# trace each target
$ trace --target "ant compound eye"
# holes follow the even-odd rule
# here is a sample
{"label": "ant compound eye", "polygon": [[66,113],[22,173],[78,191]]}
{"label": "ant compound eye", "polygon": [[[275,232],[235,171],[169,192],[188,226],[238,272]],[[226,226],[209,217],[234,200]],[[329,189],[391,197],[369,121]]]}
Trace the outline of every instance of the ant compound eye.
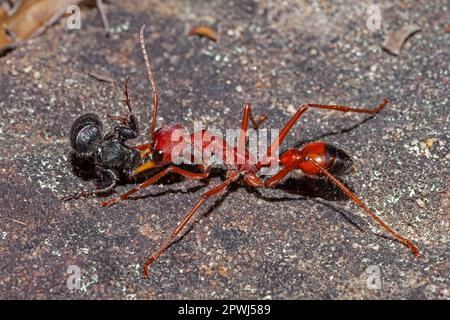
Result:
{"label": "ant compound eye", "polygon": [[83,154],[87,154],[91,153],[95,150],[98,143],[102,138],[102,133],[103,125],[100,119],[97,115],[93,114],[85,114],[76,119],[71,128],[70,133],[70,140],[72,148],[79,153]]}
{"label": "ant compound eye", "polygon": [[158,150],[154,152],[152,159],[154,162],[159,163],[163,160],[164,156],[164,154],[162,150]]}

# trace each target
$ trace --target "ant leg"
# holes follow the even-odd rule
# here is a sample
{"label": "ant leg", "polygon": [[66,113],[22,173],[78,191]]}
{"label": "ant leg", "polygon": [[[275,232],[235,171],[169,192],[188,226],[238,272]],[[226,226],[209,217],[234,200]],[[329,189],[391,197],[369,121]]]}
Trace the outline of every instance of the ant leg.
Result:
{"label": "ant leg", "polygon": [[[134,114],[133,113],[131,105],[131,102],[129,98],[128,85],[130,78],[128,76],[124,84],[124,91],[125,99],[121,101],[123,101],[127,107],[130,115]],[[115,115],[108,114],[107,116],[112,119],[120,122],[125,125],[129,125],[129,115],[126,116],[122,115],[115,116]]]}
{"label": "ant leg", "polygon": [[334,110],[344,112],[364,113],[371,114],[377,114],[390,102],[387,98],[374,109],[358,108],[346,107],[348,106],[332,105],[307,104],[300,106],[298,110],[286,124],[281,131],[277,139],[270,145],[268,149],[265,157],[262,162],[264,163],[268,162],[268,158],[277,151],[289,132],[300,116],[310,108],[326,109],[330,110]]}
{"label": "ant leg", "polygon": [[141,151],[148,149],[151,145],[152,144],[146,143],[147,144],[136,145],[132,147],[134,148]]}
{"label": "ant leg", "polygon": [[114,172],[110,170],[105,170],[100,173],[106,174],[104,173],[108,173],[111,182],[108,186],[100,189],[98,189],[91,191],[86,191],[82,189],[80,192],[70,195],[65,196],[60,199],[64,202],[68,201],[78,199],[82,197],[87,197],[93,195],[105,193],[110,191],[115,187],[117,180],[117,178]]}
{"label": "ant leg", "polygon": [[264,187],[264,181],[255,173],[248,173],[243,176],[244,180],[247,184],[248,186],[256,188],[263,187]]}
{"label": "ant leg", "polygon": [[259,129],[262,124],[266,121],[268,120],[268,116],[265,114],[261,114],[255,119],[252,113],[250,113],[250,120],[252,123],[253,127],[255,130]]}
{"label": "ant leg", "polygon": [[271,177],[264,182],[264,187],[269,188],[270,188],[277,184],[278,183],[292,171],[295,169],[296,169],[292,164],[291,166],[287,166],[281,169],[281,170]]}
{"label": "ant leg", "polygon": [[402,236],[396,232],[378,217],[351,191],[329,172],[324,168],[320,166],[317,162],[312,159],[307,159],[310,161],[325,175],[336,185],[356,204],[363,209],[366,213],[370,215],[373,220],[374,220],[400,242],[410,248],[411,250],[417,257],[421,255],[417,247],[408,239]]}
{"label": "ant leg", "polygon": [[140,33],[140,41],[141,49],[143,54],[147,72],[147,74],[153,93],[153,113],[151,127],[151,141],[155,141],[156,118],[158,110],[159,102],[159,97],[158,93],[153,76],[152,70],[149,57],[146,50],[145,45],[144,34],[145,24],[141,26]]}
{"label": "ant leg", "polygon": [[141,183],[127,192],[117,197],[108,200],[101,203],[101,207],[109,206],[121,201],[125,200],[130,197],[134,193],[155,183],[164,176],[172,172],[176,173],[190,179],[204,179],[209,176],[209,172],[196,173],[185,170],[174,166],[170,166],[142,183]]}
{"label": "ant leg", "polygon": [[187,213],[183,219],[173,231],[170,236],[166,239],[156,252],[155,252],[145,261],[143,271],[144,277],[148,278],[148,270],[153,263],[160,257],[172,243],[173,241],[179,234],[185,226],[191,219],[200,206],[209,198],[225,190],[230,184],[238,179],[239,173],[234,171],[230,171],[227,180],[203,194],[199,200],[193,208]]}
{"label": "ant leg", "polygon": [[128,125],[128,116],[122,115],[117,115],[107,114],[106,116],[112,120],[115,121],[117,121],[123,124],[124,125]]}
{"label": "ant leg", "polygon": [[125,98],[123,101],[126,105],[129,111],[129,115],[112,115],[108,114],[107,116],[113,120],[119,121],[124,125],[120,126],[116,126],[111,133],[106,136],[106,138],[113,135],[117,135],[119,137],[124,141],[136,138],[139,134],[139,128],[137,119],[132,110],[131,103],[129,97],[128,88],[128,84],[130,79],[128,76],[123,87],[125,87],[124,92]]}
{"label": "ant leg", "polygon": [[252,112],[252,106],[250,103],[246,103],[243,108],[243,112],[242,125],[241,129],[245,132],[247,131],[248,127],[249,120],[252,124],[254,129],[259,129],[260,125],[268,119],[268,117],[266,114],[262,114],[255,118]]}
{"label": "ant leg", "polygon": [[245,159],[245,152],[246,150],[245,145],[247,138],[248,123],[251,122],[255,130],[258,129],[261,124],[268,119],[268,116],[264,114],[258,116],[258,119],[255,120],[252,111],[250,103],[245,103],[243,109],[242,121],[241,130],[239,137],[238,144],[238,152],[241,158],[241,159]]}
{"label": "ant leg", "polygon": [[250,121],[252,124],[255,130],[259,128],[261,124],[267,120],[268,116],[265,114],[260,114],[256,120],[252,112],[252,105],[249,103],[245,103],[243,108],[243,112],[241,130],[240,143],[245,143],[246,135],[246,133],[248,129],[248,122]]}
{"label": "ant leg", "polygon": [[378,113],[391,101],[388,99],[384,99],[376,108],[372,109],[360,108],[356,108],[344,106],[336,105],[311,104],[307,104],[306,106],[313,108],[315,108],[333,110],[344,112],[348,112],[363,113],[371,114],[373,115]]}

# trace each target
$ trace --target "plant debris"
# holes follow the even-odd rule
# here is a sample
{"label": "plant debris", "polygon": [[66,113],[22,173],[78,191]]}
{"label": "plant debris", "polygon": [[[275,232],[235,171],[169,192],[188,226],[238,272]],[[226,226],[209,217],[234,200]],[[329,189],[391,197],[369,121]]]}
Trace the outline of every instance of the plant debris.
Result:
{"label": "plant debris", "polygon": [[114,81],[112,78],[112,77],[105,73],[101,72],[91,71],[93,72],[89,72],[88,75],[96,79],[97,80],[102,82],[113,83]]}
{"label": "plant debris", "polygon": [[444,32],[449,33],[450,33],[450,24],[448,24],[446,28],[445,27]]}
{"label": "plant debris", "polygon": [[382,46],[385,50],[394,55],[398,56],[403,46],[407,39],[413,35],[421,30],[419,26],[413,25],[407,25],[399,29],[390,33],[384,42]]}
{"label": "plant debris", "polygon": [[20,224],[24,226],[28,225],[26,223],[16,219],[10,218],[5,218],[7,219],[18,224]]}
{"label": "plant debris", "polygon": [[425,202],[421,199],[417,199],[416,201],[417,205],[421,208],[425,208],[426,206]]}
{"label": "plant debris", "polygon": [[108,24],[102,1],[99,0],[17,0],[3,2],[0,8],[0,56],[13,49],[22,41],[39,35],[50,25],[54,23],[66,13],[68,6],[82,4],[95,4],[98,8],[100,12],[105,29],[108,30]]}
{"label": "plant debris", "polygon": [[212,41],[217,42],[218,41],[218,37],[216,32],[210,28],[208,27],[203,26],[199,26],[192,29],[188,34],[188,36],[196,35],[201,37],[205,37]]}

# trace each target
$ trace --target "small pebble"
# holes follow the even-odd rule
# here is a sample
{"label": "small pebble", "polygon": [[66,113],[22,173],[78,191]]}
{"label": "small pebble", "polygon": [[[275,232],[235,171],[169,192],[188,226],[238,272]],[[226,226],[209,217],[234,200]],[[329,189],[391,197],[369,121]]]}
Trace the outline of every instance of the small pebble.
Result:
{"label": "small pebble", "polygon": [[310,51],[310,55],[312,56],[316,56],[318,53],[317,49],[316,48],[312,48]]}
{"label": "small pebble", "polygon": [[295,105],[289,104],[287,107],[287,109],[288,113],[292,114],[296,113],[297,109],[293,106]]}
{"label": "small pebble", "polygon": [[243,90],[242,86],[238,85],[239,86],[236,86],[235,90],[239,93],[241,93]]}
{"label": "small pebble", "polygon": [[29,66],[25,68],[22,70],[26,73],[28,73],[32,70],[32,66]]}
{"label": "small pebble", "polygon": [[433,138],[430,138],[426,140],[426,144],[428,148],[432,148],[432,147],[434,143],[437,139]]}
{"label": "small pebble", "polygon": [[425,202],[421,199],[417,199],[416,202],[420,208],[424,208],[426,207]]}
{"label": "small pebble", "polygon": [[361,247],[360,246],[358,243],[357,243],[352,243],[352,248],[356,249]]}

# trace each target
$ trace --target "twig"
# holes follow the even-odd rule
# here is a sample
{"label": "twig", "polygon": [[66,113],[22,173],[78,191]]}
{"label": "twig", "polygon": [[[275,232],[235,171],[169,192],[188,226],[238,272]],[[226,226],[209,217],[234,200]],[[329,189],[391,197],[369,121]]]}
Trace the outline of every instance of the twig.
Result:
{"label": "twig", "polygon": [[6,219],[7,219],[14,222],[22,225],[27,226],[27,225],[26,223],[12,218],[6,217]]}

